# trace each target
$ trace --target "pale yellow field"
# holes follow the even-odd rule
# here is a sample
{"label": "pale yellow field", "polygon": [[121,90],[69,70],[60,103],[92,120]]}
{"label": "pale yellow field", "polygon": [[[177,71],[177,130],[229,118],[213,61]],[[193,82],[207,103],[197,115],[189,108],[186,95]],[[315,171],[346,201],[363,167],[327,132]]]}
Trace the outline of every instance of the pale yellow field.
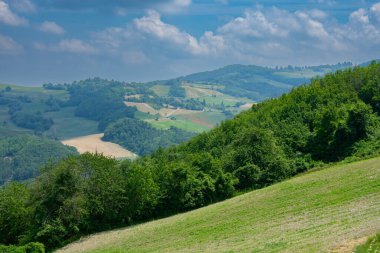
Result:
{"label": "pale yellow field", "polygon": [[240,106],[240,108],[244,110],[246,110],[252,108],[253,104],[254,103],[247,103]]}
{"label": "pale yellow field", "polygon": [[219,92],[214,90],[201,88],[197,87],[187,86],[182,86],[185,88],[186,92],[186,96],[190,98],[197,98],[205,96],[213,96],[211,95],[220,96],[225,96],[225,95]]}
{"label": "pale yellow field", "polygon": [[163,117],[167,117],[179,115],[187,115],[201,112],[196,110],[191,110],[176,108],[178,109],[165,108],[163,108],[159,110],[159,114]]}
{"label": "pale yellow field", "polygon": [[101,134],[96,134],[85,136],[69,139],[61,141],[62,143],[66,145],[75,147],[81,154],[86,152],[95,153],[101,153],[106,156],[109,156],[117,158],[130,158],[137,157],[137,155],[125,149],[119,145],[111,142],[106,142],[100,139],[103,137],[103,133],[99,133]]}
{"label": "pale yellow field", "polygon": [[158,113],[158,111],[156,110],[148,104],[146,103],[130,102],[126,102],[124,103],[128,106],[135,106],[137,109],[138,110],[145,113],[149,113],[153,115]]}
{"label": "pale yellow field", "polygon": [[191,110],[176,108],[178,109],[168,108],[162,108],[159,110],[157,110],[152,107],[148,104],[147,103],[131,102],[126,102],[124,103],[128,106],[134,106],[140,111],[145,113],[149,113],[153,115],[159,114],[162,117],[167,117],[179,115],[187,115],[197,113],[201,112],[196,110]]}

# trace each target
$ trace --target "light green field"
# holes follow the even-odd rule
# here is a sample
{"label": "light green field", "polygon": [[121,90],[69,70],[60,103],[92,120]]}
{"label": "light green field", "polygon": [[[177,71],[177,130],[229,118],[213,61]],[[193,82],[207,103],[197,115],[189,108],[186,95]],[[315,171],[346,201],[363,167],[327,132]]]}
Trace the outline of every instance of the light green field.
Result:
{"label": "light green field", "polygon": [[99,133],[98,128],[97,130],[98,122],[79,117],[75,117],[74,113],[75,107],[67,107],[65,108],[61,108],[60,111],[46,113],[46,115],[52,118],[54,122],[54,124],[46,133],[55,137],[61,140],[98,133]]}
{"label": "light green field", "polygon": [[153,86],[149,89],[151,90],[159,96],[167,96],[169,91],[170,87],[166,85],[156,85],[154,86]]}
{"label": "light green field", "polygon": [[348,246],[348,252],[352,252],[359,239],[374,235],[380,228],[380,158],[368,160],[349,164],[345,164],[306,174],[266,188],[258,190],[206,207],[190,212],[123,229],[102,233],[88,237],[79,242],[70,245],[58,252],[105,252],[109,253],[118,252],[266,252],[345,252],[338,250]]}
{"label": "light green field", "polygon": [[172,126],[191,132],[200,133],[206,131],[210,129],[209,127],[200,125],[196,123],[194,123],[187,119],[178,118],[175,120],[168,120],[170,119],[161,120],[155,121],[157,120],[147,120],[147,122],[151,124],[154,127],[161,129],[168,129]]}

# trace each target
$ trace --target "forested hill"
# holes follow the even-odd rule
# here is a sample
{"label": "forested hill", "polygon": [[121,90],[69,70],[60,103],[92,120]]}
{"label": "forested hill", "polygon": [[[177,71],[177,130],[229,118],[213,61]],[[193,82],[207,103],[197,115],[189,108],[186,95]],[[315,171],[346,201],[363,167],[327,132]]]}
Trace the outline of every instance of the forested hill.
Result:
{"label": "forested hill", "polygon": [[311,78],[318,76],[323,76],[328,73],[347,68],[352,67],[353,63],[347,62],[349,63],[341,63],[333,65],[324,65],[309,67],[292,67],[294,66],[272,68],[252,65],[242,65],[238,64],[226,66],[215,70],[192,74],[178,79],[181,79],[190,82],[209,84],[217,84],[226,86],[222,90],[224,92],[233,96],[244,96],[257,101],[261,101],[265,99],[279,96],[286,92],[290,91],[291,88],[309,82]]}
{"label": "forested hill", "polygon": [[315,80],[310,84],[293,89],[289,94],[257,104],[250,110],[244,112],[208,132],[198,135],[187,142],[170,148],[160,149],[151,155],[132,161],[121,162],[98,155],[87,154],[66,159],[57,164],[49,164],[44,173],[28,186],[15,183],[6,185],[0,192],[0,236],[0,243],[24,243],[35,241],[44,243],[49,250],[58,247],[89,233],[126,225],[193,209],[231,197],[243,191],[265,187],[300,173],[331,162],[356,160],[365,157],[378,155],[380,150],[380,63],[374,63],[366,67],[358,67],[337,72]]}

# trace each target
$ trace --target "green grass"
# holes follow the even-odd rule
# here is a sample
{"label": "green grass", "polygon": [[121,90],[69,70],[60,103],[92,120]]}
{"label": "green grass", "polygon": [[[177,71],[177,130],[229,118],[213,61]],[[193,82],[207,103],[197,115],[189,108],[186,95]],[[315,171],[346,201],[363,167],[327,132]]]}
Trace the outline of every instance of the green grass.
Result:
{"label": "green grass", "polygon": [[357,247],[354,252],[355,253],[376,253],[380,252],[380,234],[377,234],[376,236],[369,239],[368,239],[366,243]]}
{"label": "green grass", "polygon": [[353,240],[375,234],[380,228],[380,157],[368,160],[336,166],[302,175],[260,190],[253,191],[225,201],[186,213],[124,229],[101,233],[82,240],[67,247],[60,252],[105,252],[109,253],[118,252],[296,252],[325,252],[336,249],[340,246],[350,244]]}
{"label": "green grass", "polygon": [[199,133],[209,130],[211,128],[197,124],[187,119],[181,118],[178,115],[176,120],[167,120],[161,121],[150,120],[146,122],[150,123],[153,126],[160,129],[168,129],[172,126],[185,130],[190,132]]}
{"label": "green grass", "polygon": [[159,96],[167,96],[169,92],[170,86],[164,85],[156,85],[154,86],[153,86],[149,89],[151,90]]}
{"label": "green grass", "polygon": [[75,117],[74,113],[75,107],[67,107],[65,108],[61,108],[60,111],[46,113],[46,115],[52,118],[54,122],[54,124],[46,133],[54,136],[62,140],[71,138],[76,137],[99,133],[98,128],[97,130],[98,122],[79,117]]}
{"label": "green grass", "polygon": [[145,120],[154,119],[157,117],[154,115],[142,112],[137,110],[134,115],[135,118],[141,120]]}

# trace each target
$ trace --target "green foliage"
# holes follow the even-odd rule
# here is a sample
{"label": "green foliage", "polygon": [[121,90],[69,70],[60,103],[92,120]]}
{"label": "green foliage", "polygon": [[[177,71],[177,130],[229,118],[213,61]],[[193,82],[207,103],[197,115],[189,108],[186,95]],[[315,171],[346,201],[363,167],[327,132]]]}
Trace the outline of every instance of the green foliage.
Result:
{"label": "green foliage", "polygon": [[168,146],[180,143],[190,138],[194,134],[174,127],[172,127],[168,130],[160,130],[153,127],[147,123],[133,119],[125,118],[120,120],[119,120],[107,127],[104,134],[103,140],[115,142],[140,155],[149,154],[161,147],[168,147]]}
{"label": "green foliage", "polygon": [[19,237],[28,229],[30,222],[29,218],[30,210],[26,205],[29,198],[29,193],[25,186],[17,182],[13,182],[6,185],[2,188],[0,188],[0,244],[13,244],[18,243]]}
{"label": "green foliage", "polygon": [[43,244],[34,242],[32,242],[22,246],[17,246],[9,245],[11,246],[0,245],[0,252],[5,253],[45,253],[45,248]]}
{"label": "green foliage", "polygon": [[44,117],[41,113],[30,113],[24,112],[20,111],[22,112],[16,112],[11,115],[11,119],[17,126],[22,127],[29,129],[31,129],[38,133],[41,133],[47,130],[52,126],[54,122],[51,118]]}
{"label": "green foliage", "polygon": [[76,106],[75,115],[81,117],[94,120],[99,122],[99,129],[104,130],[108,124],[121,118],[128,117],[133,118],[137,108],[125,106],[124,102],[125,88],[123,83],[105,80],[98,78],[93,79],[89,79],[76,83],[76,82],[68,86],[68,90],[70,94],[70,98],[65,105],[70,106]]}
{"label": "green foliage", "polygon": [[174,97],[178,97],[182,98],[186,97],[186,92],[184,88],[179,84],[175,85],[173,85],[175,84],[171,85],[169,90],[168,95]]}
{"label": "green foliage", "polygon": [[50,160],[59,160],[71,154],[75,154],[77,153],[75,149],[71,147],[65,146],[59,142],[36,136],[28,135],[21,135],[17,136],[4,138],[0,139],[0,185],[1,185],[10,180],[17,180],[19,181],[35,177],[39,174],[39,168]]}

